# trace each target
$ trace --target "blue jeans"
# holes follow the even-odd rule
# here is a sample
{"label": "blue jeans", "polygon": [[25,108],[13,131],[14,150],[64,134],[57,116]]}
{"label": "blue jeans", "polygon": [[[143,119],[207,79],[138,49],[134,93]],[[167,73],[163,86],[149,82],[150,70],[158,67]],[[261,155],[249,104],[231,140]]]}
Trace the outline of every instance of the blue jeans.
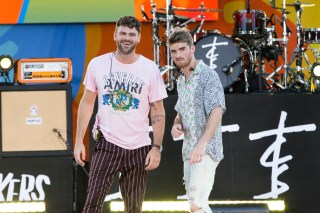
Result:
{"label": "blue jeans", "polygon": [[202,208],[202,212],[207,213],[212,213],[212,212],[208,204],[208,200],[214,183],[215,173],[217,167],[219,163],[212,160],[209,155],[205,155],[201,162],[190,165],[189,160],[184,161],[184,182],[187,195],[190,207],[192,203],[200,208]]}

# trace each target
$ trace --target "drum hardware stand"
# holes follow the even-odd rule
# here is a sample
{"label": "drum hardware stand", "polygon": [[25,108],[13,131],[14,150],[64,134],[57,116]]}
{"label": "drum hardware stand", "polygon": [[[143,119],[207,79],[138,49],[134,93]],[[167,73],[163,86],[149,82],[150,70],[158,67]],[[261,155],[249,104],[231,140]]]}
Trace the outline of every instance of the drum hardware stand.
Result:
{"label": "drum hardware stand", "polygon": [[205,20],[205,16],[204,15],[200,15],[196,18],[201,18],[201,21],[199,25],[189,32],[191,33],[191,34],[194,38],[194,44],[196,41],[196,36],[199,32],[200,34],[200,31],[203,25]]}
{"label": "drum hardware stand", "polygon": [[[153,47],[154,57],[154,61],[158,66],[159,68],[160,64],[159,47],[161,43],[160,44],[159,35],[159,26],[157,21],[156,12],[156,4],[151,0],[151,12],[153,17],[152,24],[152,31]],[[142,11],[144,11],[143,9]]]}
{"label": "drum hardware stand", "polygon": [[[296,79],[292,79],[297,81],[293,81],[290,86],[294,86],[294,82],[298,82],[305,86],[306,90],[307,89],[309,88],[309,84],[303,78],[304,75],[303,75],[302,71],[304,70],[308,70],[310,69],[312,65],[309,61],[307,56],[305,52],[306,50],[303,48],[296,48],[293,52],[293,53],[289,66],[293,63],[294,60],[296,60],[296,68],[290,68],[292,67],[287,68],[291,71],[290,74]],[[303,68],[302,65],[302,59],[304,58],[304,59],[308,65],[308,67],[307,68]],[[295,69],[298,72],[294,72]],[[302,57],[303,55],[303,58]]]}
{"label": "drum hardware stand", "polygon": [[[170,50],[167,46],[166,49],[166,58],[168,73],[168,81],[167,90],[169,91],[173,91],[175,86],[174,83],[174,75],[173,70],[174,70],[173,66],[173,62],[171,58]],[[172,0],[166,0],[166,15],[167,19],[166,30],[166,37],[168,38],[170,34],[173,29],[172,20],[173,22],[173,11]]]}
{"label": "drum hardware stand", "polygon": [[262,91],[262,83],[261,79],[265,73],[265,68],[262,52],[262,48],[260,47],[258,52],[258,56],[259,72],[259,91]]}
{"label": "drum hardware stand", "polygon": [[[250,47],[249,50],[251,52],[252,52],[253,59],[254,69],[253,71],[256,72],[256,67],[259,67],[259,74],[261,77],[262,71],[262,67],[260,61],[261,63],[260,55],[260,51],[261,47],[260,46],[262,42],[262,41],[258,43],[257,46]],[[246,68],[244,71],[245,89],[245,93],[248,93],[250,85],[248,79],[248,71]],[[261,87],[260,83],[261,83],[259,80],[259,91],[261,91]],[[256,62],[256,61],[258,60],[258,66]]]}
{"label": "drum hardware stand", "polygon": [[[259,87],[259,91],[262,91],[262,86],[261,77],[266,73],[264,68],[265,68],[263,59],[263,55],[261,54],[262,50],[262,48],[264,45],[264,39],[261,39],[260,41],[253,46],[252,44],[252,48],[249,44],[249,50],[252,54],[253,58],[253,62],[252,63],[254,67],[254,70],[252,71],[256,72],[257,71],[256,68],[259,67]],[[246,93],[249,92],[250,85],[248,79],[248,74],[249,74],[247,69],[245,69],[244,72],[245,87],[245,91]],[[257,60],[258,62],[258,63],[256,62]],[[253,74],[255,73],[250,73]]]}
{"label": "drum hardware stand", "polygon": [[[317,89],[319,92],[320,88],[320,80],[318,75],[317,73],[315,77],[314,74],[314,69],[320,69],[318,68],[320,65],[320,61],[319,63],[320,55],[320,50],[319,48],[315,49],[311,48],[310,49],[314,56],[316,60],[316,62],[314,62],[310,70],[312,78],[311,78],[311,90],[313,93],[315,89],[314,88],[314,82],[317,86]],[[313,80],[314,78],[314,81],[312,81]]]}
{"label": "drum hardware stand", "polygon": [[[311,65],[312,66],[308,59],[306,54],[305,51],[306,51],[303,47],[303,42],[301,41],[302,35],[303,30],[301,22],[301,15],[303,10],[299,1],[298,1],[294,3],[294,5],[296,12],[297,26],[296,30],[297,36],[297,45],[293,52],[290,63],[289,63],[288,67],[288,71],[290,71],[291,76],[295,77],[294,81],[291,83],[290,87],[294,86],[294,83],[297,82],[302,83],[300,84],[304,85],[307,89],[309,86],[308,82],[304,81],[302,71],[305,70],[310,69]],[[303,68],[302,65],[302,59],[304,58],[309,67],[307,68]],[[296,61],[296,68],[289,67],[293,64],[293,63],[295,59]],[[293,72],[296,70],[298,72]]]}
{"label": "drum hardware stand", "polygon": [[[174,78],[173,71],[172,67],[173,63],[171,59],[170,54],[169,48],[166,48],[167,57],[166,58],[166,63],[168,63],[164,66],[160,66],[160,46],[164,43],[160,41],[159,30],[159,26],[158,19],[156,15],[156,4],[151,0],[151,12],[153,17],[152,24],[152,31],[154,59],[154,61],[160,69],[161,75],[168,74],[168,81],[166,85],[166,89],[170,91],[174,90]],[[168,37],[170,33],[170,32],[173,28],[172,23],[171,25],[173,18],[173,11],[172,4],[170,0],[166,0],[166,30],[165,34],[167,38]],[[142,14],[144,11],[142,7],[142,9]]]}
{"label": "drum hardware stand", "polygon": [[[167,62],[166,69],[168,73],[168,81],[167,90],[169,91],[173,91],[175,87],[175,77],[174,72],[177,68],[173,65],[173,61],[171,58],[170,50],[167,46],[166,48],[166,50]],[[172,25],[174,14],[174,9],[172,5],[172,0],[166,0],[166,14],[167,20],[166,27],[166,37],[168,38],[173,29],[173,23]],[[191,19],[180,25],[180,27],[182,27],[193,20],[194,19]],[[202,26],[204,22],[204,15],[203,18],[200,24],[199,31]],[[201,3],[200,9],[204,7],[204,3]]]}
{"label": "drum hardware stand", "polygon": [[[278,67],[278,60],[279,54],[282,55],[282,51],[279,52],[279,49],[272,49],[273,46],[274,47],[279,46],[277,47],[281,49],[278,37],[276,33],[275,26],[275,21],[276,21],[282,25],[282,21],[278,19],[276,15],[272,14],[267,23],[271,23],[271,27],[267,28],[268,39],[267,40],[267,44],[264,48],[271,47],[271,50],[275,51],[274,55],[271,54],[274,54],[270,52],[269,53],[267,49],[265,53],[265,57],[270,65],[270,66],[274,68],[274,71],[265,78],[266,82],[271,89],[272,91],[275,85],[281,89],[285,89],[283,85],[280,84],[276,78],[272,78],[275,76],[276,77],[278,72],[285,66],[283,65],[282,65]],[[270,60],[274,59],[274,65],[271,64]],[[274,41],[278,41],[276,45],[273,44]],[[272,18],[273,16],[275,20],[273,23]],[[268,81],[272,81],[272,84],[269,84]],[[275,7],[273,1],[273,6],[271,7]],[[269,54],[271,55],[267,55],[267,53]]]}
{"label": "drum hardware stand", "polygon": [[249,87],[250,87],[248,79],[248,71],[246,68],[244,71],[245,88],[245,93],[249,93]]}
{"label": "drum hardware stand", "polygon": [[[282,65],[278,67],[274,70],[274,72],[269,75],[266,79],[268,82],[268,80],[272,81],[272,83],[276,85],[280,88],[284,90],[286,88],[276,80],[272,79],[272,77],[278,73],[284,66],[285,65]],[[270,86],[272,87],[271,84]]]}
{"label": "drum hardware stand", "polygon": [[[170,50],[165,44],[166,50],[166,65],[162,67],[160,67],[160,66],[159,46],[166,43],[165,42],[161,42],[159,38],[159,32],[157,19],[156,14],[156,4],[152,2],[154,0],[150,0],[152,8],[153,19],[152,23],[153,29],[154,54],[154,60],[160,69],[161,75],[168,74],[168,82],[166,85],[166,89],[169,91],[173,91],[175,87],[175,76],[174,71],[178,70],[177,69],[174,65],[173,61],[171,58]],[[165,34],[167,39],[174,28],[173,24],[174,18],[174,8],[172,5],[172,0],[166,0],[166,29]],[[202,15],[190,19],[179,25],[179,27],[183,27],[197,18],[202,18],[201,22],[196,31],[198,33],[204,23],[204,18],[206,18]],[[205,8],[204,9],[204,4],[202,1],[200,8],[195,10],[197,11],[208,12],[210,11]]]}
{"label": "drum hardware stand", "polygon": [[[168,74],[168,82],[166,86],[167,90],[172,92],[175,88],[175,76],[174,72],[177,68],[173,65],[173,61],[171,58],[170,50],[166,45],[166,66],[165,66],[159,69],[163,71],[161,73],[162,75],[166,73]],[[173,28],[174,13],[174,9],[172,5],[172,0],[166,0],[166,29],[165,34],[167,39],[168,38],[174,27]],[[191,22],[196,18],[198,17],[198,16],[189,20],[178,26],[182,27]],[[158,62],[159,60],[159,45],[158,46],[156,42],[155,45],[157,45],[157,48],[155,48],[155,52],[157,52]],[[201,16],[202,20],[199,29],[199,31],[204,22],[204,16]],[[155,38],[158,39],[158,40],[153,40],[158,42],[159,44],[158,38],[159,38],[158,33],[157,35],[155,31]],[[201,8],[205,5],[201,4]],[[156,24],[153,26],[155,29]],[[154,10],[154,15],[155,13],[155,9]]]}
{"label": "drum hardware stand", "polygon": [[315,49],[311,48],[310,49],[314,56],[316,60],[315,64],[316,63],[320,63],[317,61],[319,61],[320,55],[320,48]]}
{"label": "drum hardware stand", "polygon": [[[274,67],[274,71],[265,78],[266,82],[270,87],[270,90],[273,90],[274,88],[274,86],[276,86],[283,90],[285,89],[285,88],[277,78],[278,73],[284,66],[284,64],[283,64],[280,66],[278,66],[278,59],[276,59],[280,56],[278,56],[274,58],[274,66],[272,66],[270,61],[268,60],[267,60],[271,67]],[[271,84],[268,83],[269,80],[273,83]],[[283,77],[284,76],[280,77],[283,78]]]}
{"label": "drum hardware stand", "polygon": [[[266,80],[270,80],[277,85],[282,89],[287,89],[287,84],[286,79],[287,81],[288,63],[287,49],[288,37],[287,26],[286,22],[287,18],[286,4],[286,0],[283,0],[283,8],[281,8],[282,14],[282,23],[283,31],[282,38],[272,38],[272,42],[277,41],[282,42],[283,46],[284,58],[284,64],[277,68],[276,68],[274,72],[269,75],[266,79]],[[283,68],[284,70],[284,77],[283,75],[284,80],[282,81],[284,85],[280,85],[279,83],[272,79],[270,79],[282,69]],[[273,3],[272,7],[274,5]]]}
{"label": "drum hardware stand", "polygon": [[251,9],[250,8],[250,0],[248,0],[247,3],[247,12],[249,13]]}
{"label": "drum hardware stand", "polygon": [[[197,16],[196,16],[192,18],[191,18],[187,21],[179,25],[179,27],[187,27],[187,23],[188,24],[191,22],[195,22],[197,17],[198,18],[204,19],[204,16],[200,15],[199,15]],[[203,24],[203,23],[199,25],[201,25],[200,28],[201,28]]]}

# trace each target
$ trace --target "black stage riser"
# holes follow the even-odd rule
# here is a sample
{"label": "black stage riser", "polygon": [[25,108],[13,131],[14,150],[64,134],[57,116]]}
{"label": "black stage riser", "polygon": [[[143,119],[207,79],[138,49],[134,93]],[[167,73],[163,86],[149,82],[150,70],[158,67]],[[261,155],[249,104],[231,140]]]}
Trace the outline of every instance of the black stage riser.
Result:
{"label": "black stage riser", "polygon": [[[320,102],[320,95],[300,94],[230,94],[226,95],[227,110],[223,117],[223,130],[224,158],[217,169],[214,187],[209,200],[264,200],[281,199],[286,201],[286,211],[291,213],[300,212],[309,213],[318,212],[318,205],[320,185],[319,181],[320,177],[319,169],[320,165],[320,147],[319,138],[320,114],[319,110]],[[165,100],[166,118],[166,126],[161,165],[158,169],[149,173],[148,185],[146,195],[146,200],[177,200],[178,196],[185,195],[182,178],[183,168],[181,153],[182,141],[174,141],[170,135],[170,131],[175,115],[174,106],[177,99],[176,95],[171,95]],[[263,166],[260,161],[265,153],[267,160],[274,167]],[[286,133],[278,135],[278,140],[275,133],[281,133],[278,126],[284,125]],[[115,184],[108,195],[118,192],[118,184]],[[277,158],[284,159],[282,163],[275,163]],[[282,172],[277,169],[285,167],[289,168]],[[258,139],[259,134],[269,135]],[[271,134],[263,131],[274,130]],[[267,150],[271,151],[270,155],[266,155]],[[287,189],[278,185],[283,184]],[[275,178],[271,179],[272,173]],[[280,122],[281,116],[283,120]]]}

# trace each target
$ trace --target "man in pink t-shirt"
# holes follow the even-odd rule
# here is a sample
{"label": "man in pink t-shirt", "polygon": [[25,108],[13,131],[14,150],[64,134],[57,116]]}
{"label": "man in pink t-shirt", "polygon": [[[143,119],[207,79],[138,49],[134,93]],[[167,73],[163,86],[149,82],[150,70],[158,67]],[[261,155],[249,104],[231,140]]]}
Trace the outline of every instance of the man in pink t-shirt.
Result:
{"label": "man in pink t-shirt", "polygon": [[[101,136],[97,141],[94,150],[90,170],[87,199],[82,213],[101,212],[104,200],[116,176],[120,173],[120,178],[119,182],[122,195],[124,200],[126,213],[142,213],[142,205],[146,187],[147,171],[155,169],[159,166],[161,155],[165,121],[165,112],[162,100],[168,96],[159,70],[154,62],[135,52],[136,46],[140,41],[140,22],[135,18],[128,15],[117,20],[114,36],[117,46],[117,50],[94,58],[89,63],[84,81],[85,90],[79,106],[75,147],[74,152],[76,161],[79,165],[84,166],[85,150],[83,139],[85,132],[92,114],[95,100],[98,95],[98,109],[95,126]],[[149,112],[153,129],[153,144],[149,136]]]}

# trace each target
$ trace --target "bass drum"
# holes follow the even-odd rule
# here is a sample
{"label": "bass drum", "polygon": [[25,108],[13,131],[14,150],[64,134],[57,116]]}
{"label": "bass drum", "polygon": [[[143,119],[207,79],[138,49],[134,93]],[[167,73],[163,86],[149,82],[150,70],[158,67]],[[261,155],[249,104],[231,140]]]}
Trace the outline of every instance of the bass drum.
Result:
{"label": "bass drum", "polygon": [[237,38],[230,38],[224,35],[216,34],[211,34],[198,40],[195,44],[196,47],[195,54],[196,59],[201,59],[211,68],[217,72],[220,78],[223,87],[226,88],[230,87],[237,79],[241,73],[246,69],[248,73],[252,73],[254,70],[254,61],[253,56],[248,46],[241,39]]}

